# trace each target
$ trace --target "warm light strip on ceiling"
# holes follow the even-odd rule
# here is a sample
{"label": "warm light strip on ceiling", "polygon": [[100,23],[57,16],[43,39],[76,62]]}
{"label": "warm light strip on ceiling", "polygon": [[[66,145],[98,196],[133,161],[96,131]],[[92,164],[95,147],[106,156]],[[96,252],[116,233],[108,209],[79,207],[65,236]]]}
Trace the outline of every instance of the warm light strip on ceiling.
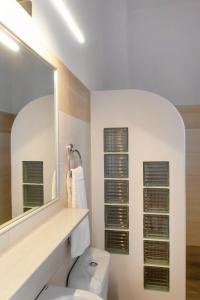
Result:
{"label": "warm light strip on ceiling", "polygon": [[0,43],[4,44],[6,46],[10,49],[15,52],[18,52],[20,48],[18,44],[4,32],[2,31],[0,31]]}
{"label": "warm light strip on ceiling", "polygon": [[66,5],[63,1],[64,0],[51,0],[55,7],[61,15],[67,24],[71,31],[72,31],[76,38],[80,43],[84,43],[85,41],[85,39],[82,33],[74,19],[71,14]]}

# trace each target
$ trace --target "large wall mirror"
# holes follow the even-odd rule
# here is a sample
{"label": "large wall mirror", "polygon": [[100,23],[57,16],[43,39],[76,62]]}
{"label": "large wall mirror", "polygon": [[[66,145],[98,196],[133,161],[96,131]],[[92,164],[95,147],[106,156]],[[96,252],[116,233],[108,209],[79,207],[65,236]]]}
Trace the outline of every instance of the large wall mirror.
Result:
{"label": "large wall mirror", "polygon": [[0,228],[12,220],[18,218],[35,210],[56,198],[56,159],[55,108],[54,73],[55,69],[34,52],[16,38],[2,26],[0,26]]}

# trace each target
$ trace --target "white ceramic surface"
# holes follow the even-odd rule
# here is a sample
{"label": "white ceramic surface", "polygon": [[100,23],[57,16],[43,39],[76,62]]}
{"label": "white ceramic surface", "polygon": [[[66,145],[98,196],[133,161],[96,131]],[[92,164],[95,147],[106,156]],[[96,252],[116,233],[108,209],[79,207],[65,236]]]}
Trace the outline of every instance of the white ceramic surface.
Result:
{"label": "white ceramic surface", "polygon": [[48,286],[41,294],[37,299],[40,300],[102,300],[102,298],[98,297],[98,296],[91,293],[83,290],[67,288],[52,286]]}
{"label": "white ceramic surface", "polygon": [[[75,265],[70,273],[68,284],[68,287],[76,289],[77,288],[89,291],[101,297],[105,300],[107,299],[108,280],[110,260],[110,254],[107,252],[99,249],[93,248],[88,248],[85,252],[79,259]],[[91,265],[91,261],[97,264],[95,265]]]}

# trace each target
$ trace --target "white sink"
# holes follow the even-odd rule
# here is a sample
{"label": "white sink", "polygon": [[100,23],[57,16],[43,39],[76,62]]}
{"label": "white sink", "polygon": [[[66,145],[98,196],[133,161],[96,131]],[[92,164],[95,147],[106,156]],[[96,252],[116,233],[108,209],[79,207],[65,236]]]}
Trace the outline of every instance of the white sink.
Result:
{"label": "white sink", "polygon": [[52,286],[47,286],[42,292],[37,299],[38,300],[103,300],[99,296],[83,290],[60,287]]}

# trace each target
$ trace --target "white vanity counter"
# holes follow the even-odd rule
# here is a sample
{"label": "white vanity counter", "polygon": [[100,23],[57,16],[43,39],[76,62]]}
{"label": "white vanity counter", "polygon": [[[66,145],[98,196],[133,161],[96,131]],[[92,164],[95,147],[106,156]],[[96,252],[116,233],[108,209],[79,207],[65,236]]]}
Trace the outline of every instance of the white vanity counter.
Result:
{"label": "white vanity counter", "polygon": [[88,209],[72,209],[64,208],[59,212],[43,224],[34,230],[33,232],[0,255],[0,300],[6,300],[11,299],[16,292],[44,262],[53,252],[56,248],[68,238],[75,227],[88,215]]}

